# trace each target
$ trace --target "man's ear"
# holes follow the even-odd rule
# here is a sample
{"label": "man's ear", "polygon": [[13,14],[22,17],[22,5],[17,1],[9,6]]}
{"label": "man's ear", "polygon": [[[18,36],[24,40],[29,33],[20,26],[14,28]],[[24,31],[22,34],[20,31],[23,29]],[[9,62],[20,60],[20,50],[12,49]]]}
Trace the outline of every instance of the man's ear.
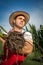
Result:
{"label": "man's ear", "polygon": [[15,25],[15,21],[14,19],[12,25],[14,26]]}
{"label": "man's ear", "polygon": [[12,22],[15,23],[15,20]]}

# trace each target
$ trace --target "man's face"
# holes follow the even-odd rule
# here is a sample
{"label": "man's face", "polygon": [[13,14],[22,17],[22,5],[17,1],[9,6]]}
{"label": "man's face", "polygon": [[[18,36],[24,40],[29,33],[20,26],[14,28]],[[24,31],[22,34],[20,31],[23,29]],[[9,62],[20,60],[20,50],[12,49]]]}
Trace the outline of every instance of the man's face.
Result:
{"label": "man's face", "polygon": [[23,28],[23,27],[25,24],[25,17],[23,16],[18,16],[15,20],[14,18],[14,22],[17,27],[22,28]]}

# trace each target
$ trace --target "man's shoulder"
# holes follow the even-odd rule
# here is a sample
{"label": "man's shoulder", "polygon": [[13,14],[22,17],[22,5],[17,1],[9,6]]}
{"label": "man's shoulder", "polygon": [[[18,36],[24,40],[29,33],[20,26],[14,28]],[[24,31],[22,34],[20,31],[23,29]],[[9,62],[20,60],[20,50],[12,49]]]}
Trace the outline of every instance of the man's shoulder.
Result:
{"label": "man's shoulder", "polygon": [[24,36],[31,36],[33,35],[29,32],[24,32]]}
{"label": "man's shoulder", "polygon": [[29,32],[27,31],[23,33],[26,35],[33,35]]}
{"label": "man's shoulder", "polygon": [[32,39],[32,34],[29,32],[25,32],[24,34],[24,38],[27,39],[33,40]]}
{"label": "man's shoulder", "polygon": [[9,34],[13,32],[15,30],[11,29],[8,33]]}

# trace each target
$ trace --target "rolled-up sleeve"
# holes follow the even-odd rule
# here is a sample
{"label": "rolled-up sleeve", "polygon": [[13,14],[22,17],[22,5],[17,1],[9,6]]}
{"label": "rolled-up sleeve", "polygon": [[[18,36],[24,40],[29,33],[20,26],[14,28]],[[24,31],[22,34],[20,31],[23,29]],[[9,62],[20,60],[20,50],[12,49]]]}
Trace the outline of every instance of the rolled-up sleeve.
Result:
{"label": "rolled-up sleeve", "polygon": [[24,39],[27,40],[31,41],[32,43],[30,44],[33,44],[32,34],[29,32],[25,32],[24,35]]}

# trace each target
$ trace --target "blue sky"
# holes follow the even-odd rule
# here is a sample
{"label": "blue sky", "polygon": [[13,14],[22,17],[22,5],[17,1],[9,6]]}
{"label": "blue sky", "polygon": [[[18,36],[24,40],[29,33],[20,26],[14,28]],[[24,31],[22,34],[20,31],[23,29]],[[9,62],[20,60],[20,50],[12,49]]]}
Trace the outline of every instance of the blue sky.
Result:
{"label": "blue sky", "polygon": [[43,0],[0,0],[0,25],[3,26],[8,32],[11,28],[11,27],[9,23],[9,17],[12,12],[17,11],[22,11],[20,10],[28,12],[30,15],[30,19],[29,23],[32,24],[34,24],[38,29],[41,23],[43,26]]}

